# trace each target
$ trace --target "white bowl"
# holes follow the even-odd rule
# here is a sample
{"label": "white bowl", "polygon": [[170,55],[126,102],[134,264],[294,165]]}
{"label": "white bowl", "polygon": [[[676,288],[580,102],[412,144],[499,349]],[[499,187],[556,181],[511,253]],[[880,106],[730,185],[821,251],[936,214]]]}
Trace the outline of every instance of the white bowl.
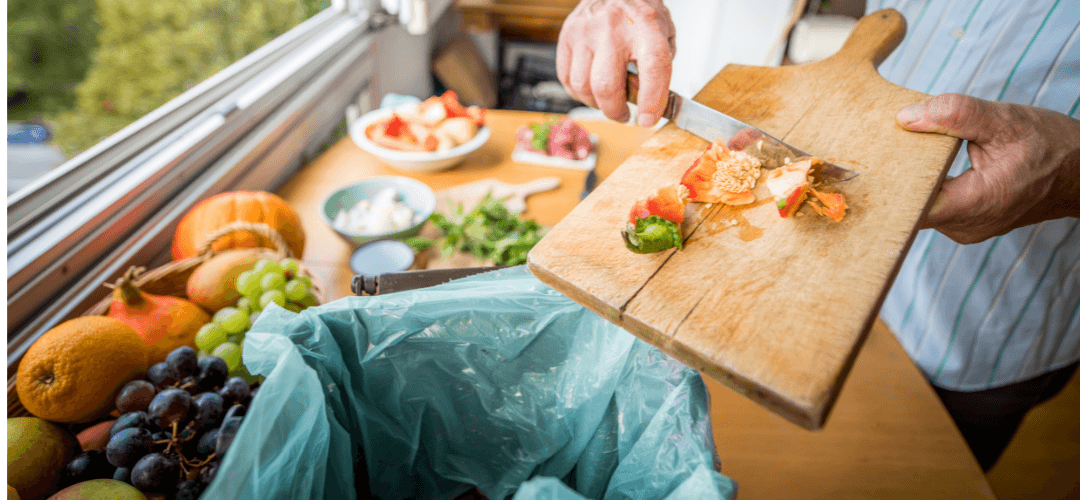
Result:
{"label": "white bowl", "polygon": [[373,123],[390,116],[394,108],[383,108],[366,113],[349,124],[349,134],[353,141],[362,149],[378,157],[389,165],[412,172],[435,172],[449,169],[459,164],[466,155],[474,151],[484,144],[490,138],[491,130],[486,125],[479,128],[476,134],[470,141],[445,151],[427,152],[409,152],[390,149],[379,146],[368,138],[365,131]]}

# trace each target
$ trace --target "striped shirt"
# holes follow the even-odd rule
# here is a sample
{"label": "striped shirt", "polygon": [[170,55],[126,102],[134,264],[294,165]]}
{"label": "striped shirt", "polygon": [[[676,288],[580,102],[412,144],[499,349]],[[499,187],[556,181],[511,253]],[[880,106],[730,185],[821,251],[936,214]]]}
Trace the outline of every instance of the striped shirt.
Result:
{"label": "striped shirt", "polygon": [[[1029,379],[1080,359],[1080,220],[1066,217],[1021,228],[978,244],[960,245],[933,230],[919,232],[880,313],[912,358],[935,385],[952,390],[983,390]],[[878,69],[888,81],[932,95],[954,92],[985,99],[1032,105],[1080,118],[1080,11],[1075,0],[868,0],[867,13],[889,7],[899,10],[909,22],[905,40]],[[948,174],[954,176],[971,167],[964,147],[960,151]]]}

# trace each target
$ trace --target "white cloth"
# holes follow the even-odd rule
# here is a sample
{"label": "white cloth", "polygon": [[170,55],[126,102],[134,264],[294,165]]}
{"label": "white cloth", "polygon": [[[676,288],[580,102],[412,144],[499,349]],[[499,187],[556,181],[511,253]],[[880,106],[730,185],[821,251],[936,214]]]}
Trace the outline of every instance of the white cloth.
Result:
{"label": "white cloth", "polygon": [[794,0],[756,0],[752,2],[737,0],[664,0],[676,27],[676,54],[672,62],[673,69],[670,88],[681,95],[692,97],[699,91],[727,64],[740,64],[760,66],[774,66],[780,64],[783,54],[784,30],[794,8]]}
{"label": "white cloth", "polygon": [[[921,369],[939,387],[961,391],[980,390],[1026,380],[1080,359],[1080,220],[1065,218],[1025,227],[975,245],[959,245],[933,230],[919,233],[882,309],[882,317]],[[907,35],[895,52],[878,67],[883,76],[894,83],[932,95],[955,92],[985,99],[1027,104],[1058,111],[1077,119],[1080,105],[1080,10],[1074,0],[868,0],[867,13],[889,7],[898,9],[908,21]],[[948,173],[954,176],[971,167],[964,147]]]}

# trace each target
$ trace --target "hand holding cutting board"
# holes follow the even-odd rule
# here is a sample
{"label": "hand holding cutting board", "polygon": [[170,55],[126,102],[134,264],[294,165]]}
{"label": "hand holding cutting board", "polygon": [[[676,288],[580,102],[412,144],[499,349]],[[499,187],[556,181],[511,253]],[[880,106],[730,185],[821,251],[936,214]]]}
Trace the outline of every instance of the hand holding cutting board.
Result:
{"label": "hand holding cutting board", "polygon": [[1026,225],[1064,217],[1080,217],[1080,122],[1056,111],[1009,103],[988,101],[958,94],[943,94],[927,101],[901,108],[896,119],[906,130],[944,134],[968,141],[968,152],[972,168],[946,182],[920,227],[936,229],[961,244],[976,243]]}
{"label": "hand holding cutting board", "polygon": [[[768,192],[754,193],[759,201],[746,205],[692,205],[681,225],[686,236],[684,249],[643,255],[627,251],[619,233],[631,204],[661,186],[675,184],[707,145],[705,140],[671,123],[657,133],[542,239],[529,255],[530,270],[549,285],[674,356],[793,421],[810,428],[820,428],[914,236],[918,224],[957,149],[959,141],[947,136],[907,132],[896,125],[896,110],[929,97],[884,81],[875,68],[901,41],[906,22],[895,10],[885,10],[863,18],[839,54],[814,64],[768,68],[728,65],[693,100],[762,130],[787,143],[860,174],[842,187],[851,209],[841,224],[815,217],[781,218]],[[638,60],[642,84],[638,99],[643,100],[646,74]]]}

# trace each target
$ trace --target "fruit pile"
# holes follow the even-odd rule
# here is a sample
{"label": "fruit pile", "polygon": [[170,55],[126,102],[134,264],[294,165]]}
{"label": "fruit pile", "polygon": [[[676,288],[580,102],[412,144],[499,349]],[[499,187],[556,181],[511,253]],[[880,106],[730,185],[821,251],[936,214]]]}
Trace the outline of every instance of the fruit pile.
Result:
{"label": "fruit pile", "polygon": [[[203,356],[209,355],[219,357],[225,361],[231,375],[249,378],[240,362],[242,353],[241,347],[245,334],[263,309],[272,303],[294,312],[316,305],[317,301],[313,293],[311,276],[300,271],[299,262],[291,258],[286,258],[279,262],[266,258],[259,258],[250,269],[240,272],[236,278],[235,289],[240,295],[234,306],[226,306],[216,311],[209,322],[203,325],[195,335],[194,341]],[[151,375],[168,368],[160,363],[150,368]]]}
{"label": "fruit pile", "polygon": [[104,451],[90,450],[83,452],[67,463],[60,476],[60,488],[96,479],[112,479],[128,483],[146,494],[160,494],[179,500],[196,498],[214,478],[221,460],[229,448],[239,428],[246,410],[255,398],[258,388],[250,386],[243,378],[228,376],[229,371],[225,360],[214,356],[199,358],[193,349],[185,346],[171,351],[163,363],[169,373],[165,376],[147,374],[147,378],[127,382],[114,402],[121,416],[112,424]]}
{"label": "fruit pile", "polygon": [[[295,312],[318,304],[312,280],[298,260],[282,256],[303,249],[303,231],[296,216],[293,225],[260,219],[265,203],[248,206],[234,199],[238,196],[260,195],[279,202],[278,210],[291,212],[291,207],[268,193],[224,193],[216,197],[236,210],[219,208],[201,210],[197,221],[178,231],[174,241],[199,249],[211,238],[216,252],[201,258],[196,268],[179,266],[188,276],[171,269],[150,277],[134,267],[114,283],[112,297],[93,313],[64,321],[38,338],[19,361],[15,387],[20,405],[34,417],[8,418],[9,495],[22,499],[115,498],[197,498],[214,477],[223,456],[237,432],[261,382],[242,365],[242,342],[258,315],[272,303]],[[269,240],[279,252],[259,247]]]}

